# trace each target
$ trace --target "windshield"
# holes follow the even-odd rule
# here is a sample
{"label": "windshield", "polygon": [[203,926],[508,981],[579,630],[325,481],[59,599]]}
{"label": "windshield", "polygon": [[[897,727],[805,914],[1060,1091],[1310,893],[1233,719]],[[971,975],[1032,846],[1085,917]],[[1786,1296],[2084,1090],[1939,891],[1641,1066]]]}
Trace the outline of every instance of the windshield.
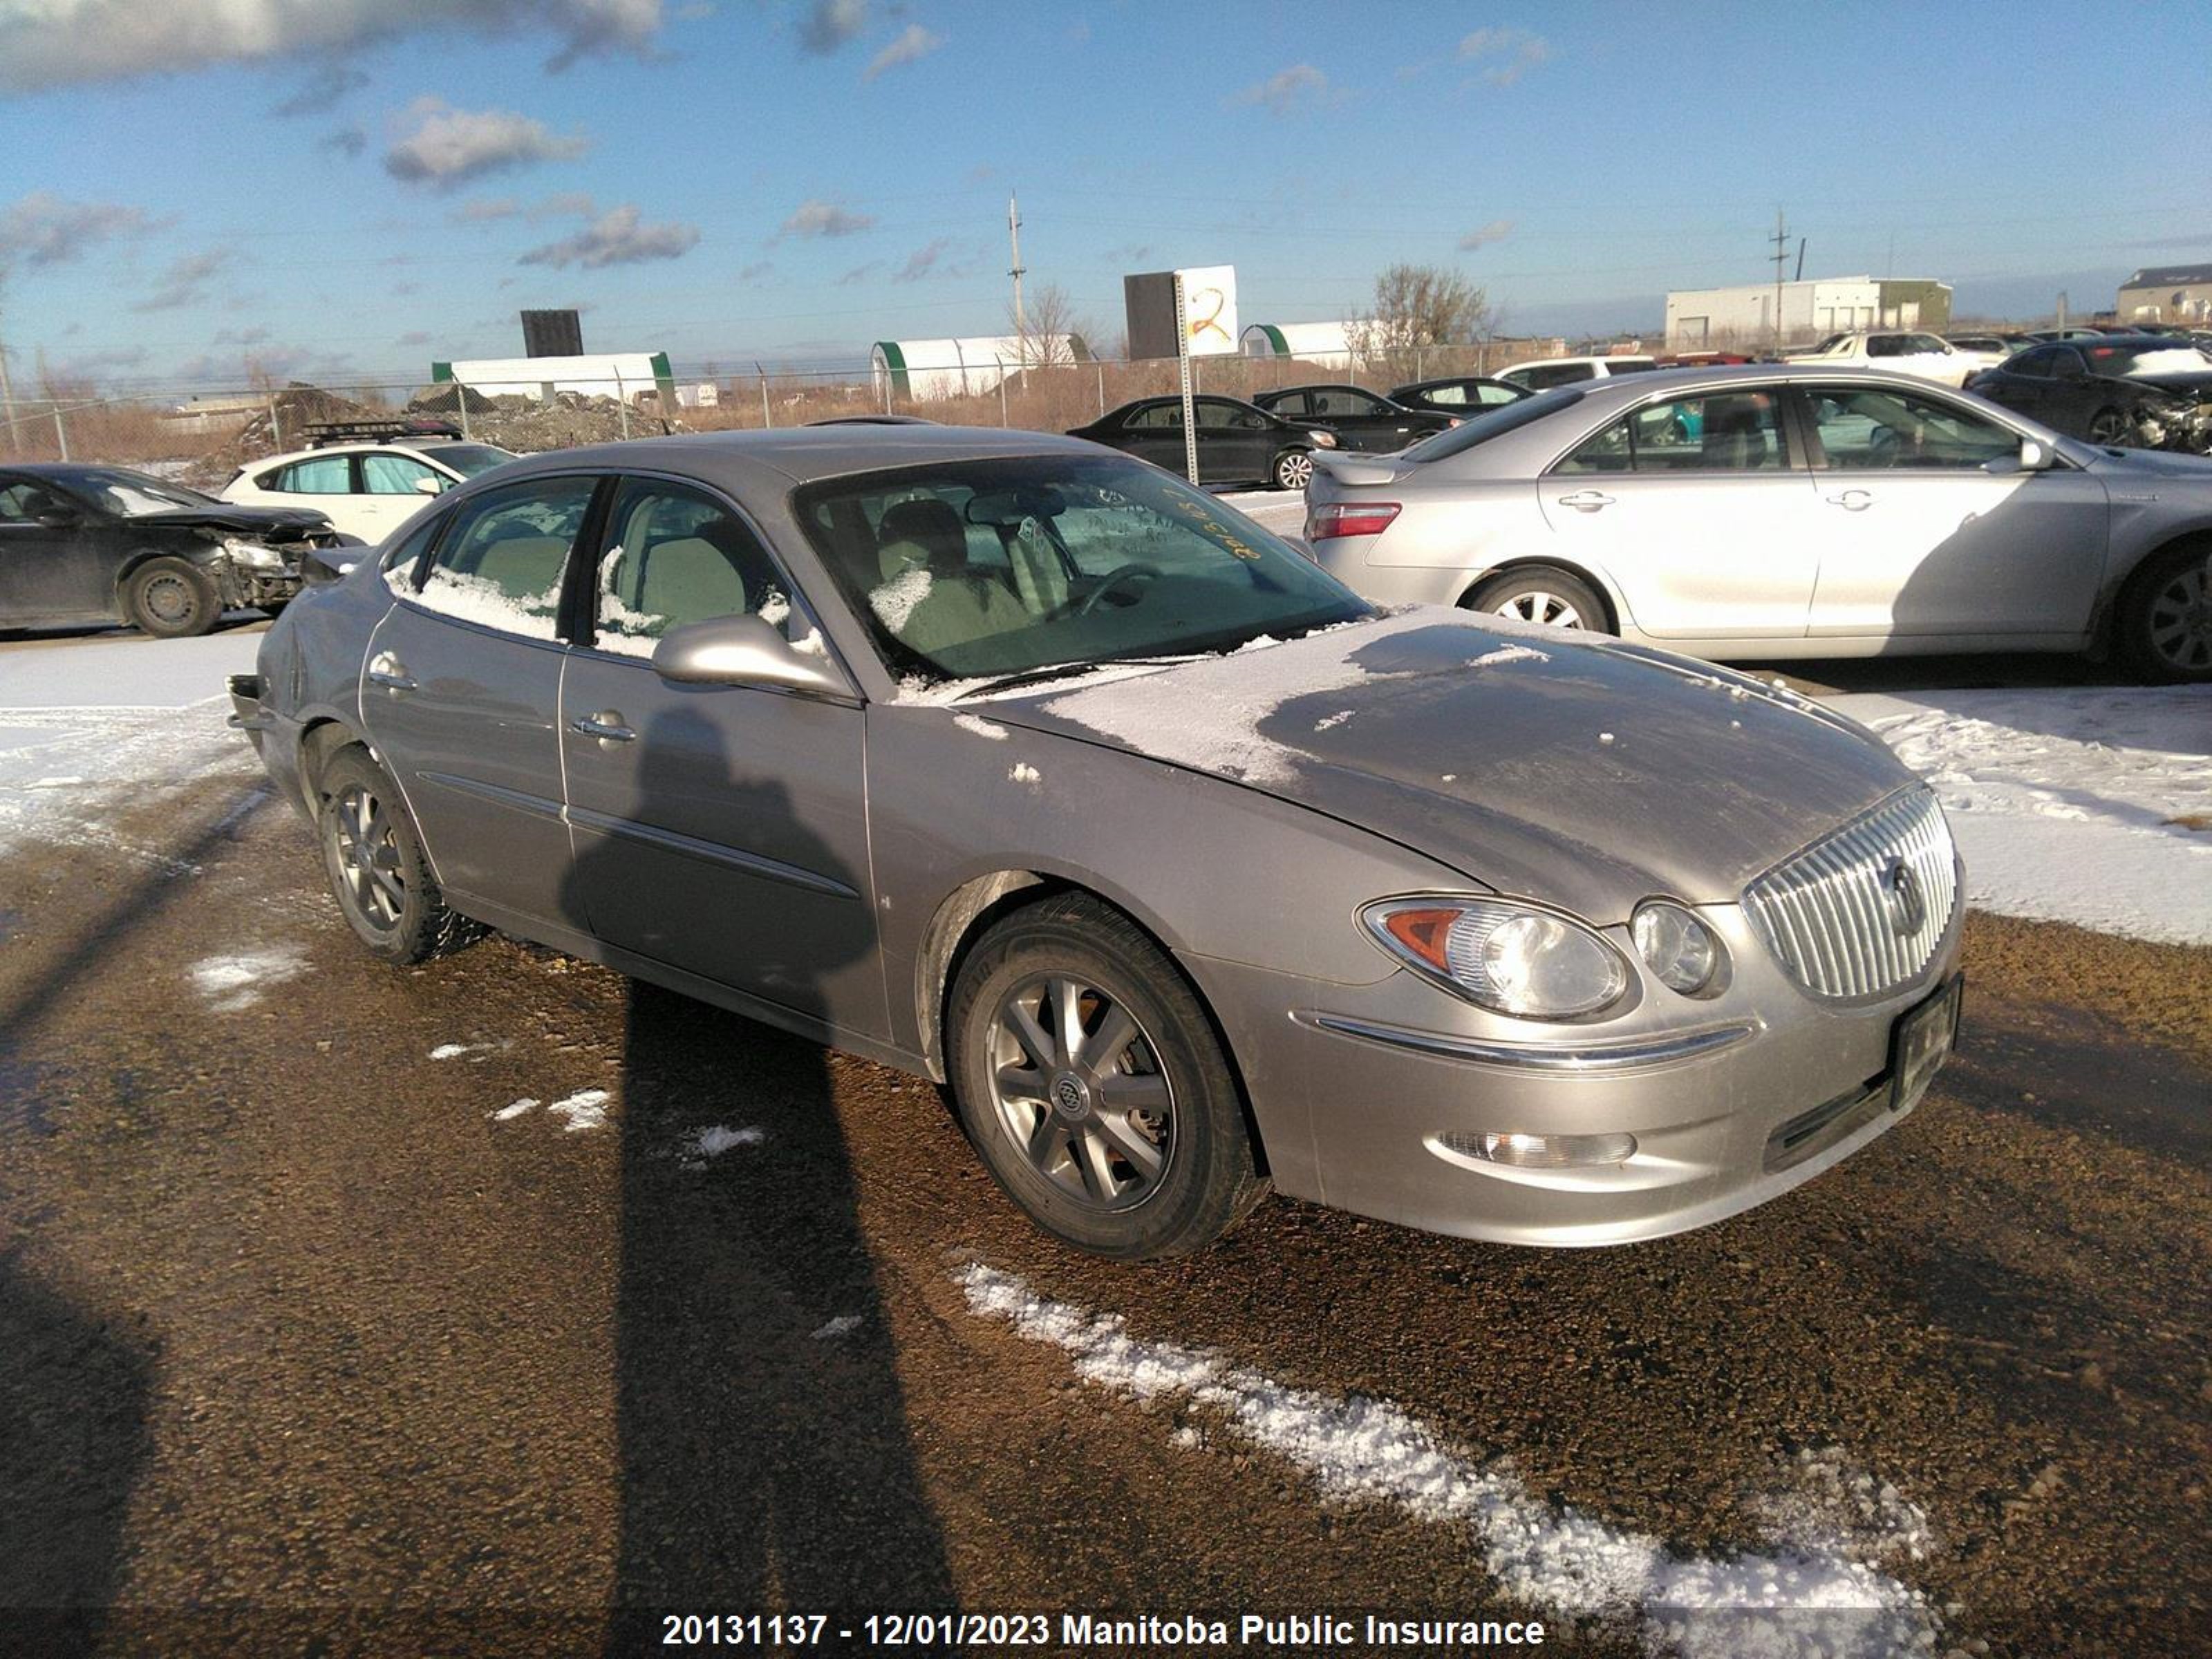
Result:
{"label": "windshield", "polygon": [[1418,463],[1435,462],[1461,453],[1467,449],[1569,407],[1587,395],[1580,386],[1552,389],[1492,409],[1413,445],[1402,452],[1402,459]]}
{"label": "windshield", "polygon": [[471,443],[458,443],[424,447],[422,453],[465,477],[473,477],[493,468],[517,459],[515,453],[494,446]]}
{"label": "windshield", "polygon": [[2085,344],[2080,348],[2093,374],[2107,376],[2143,377],[2178,374],[2202,374],[2212,367],[2212,358],[2196,346],[2169,338],[2151,342],[2092,345]]}
{"label": "windshield", "polygon": [[1049,455],[956,460],[826,482],[798,492],[793,512],[855,614],[866,623],[885,664],[915,691],[948,681],[1018,675],[1051,666],[1226,651],[1267,635],[1277,639],[1372,614],[1365,604],[1271,533],[1163,470],[1120,456]]}
{"label": "windshield", "polygon": [[82,471],[67,479],[67,488],[92,500],[106,511],[118,516],[131,517],[219,505],[215,498],[185,486],[168,483],[143,473],[122,469],[99,469]]}

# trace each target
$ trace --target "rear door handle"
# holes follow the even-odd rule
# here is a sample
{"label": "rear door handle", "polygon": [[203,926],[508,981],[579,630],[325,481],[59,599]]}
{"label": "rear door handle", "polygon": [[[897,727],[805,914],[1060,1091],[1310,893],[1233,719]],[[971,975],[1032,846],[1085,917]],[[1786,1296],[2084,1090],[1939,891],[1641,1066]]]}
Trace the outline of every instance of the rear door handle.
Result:
{"label": "rear door handle", "polygon": [[1852,512],[1863,511],[1873,504],[1875,499],[1869,491],[1854,489],[1824,498],[1830,503]]}
{"label": "rear door handle", "polygon": [[1595,512],[1614,503],[1616,498],[1595,489],[1582,489],[1559,498],[1559,504],[1585,513]]}
{"label": "rear door handle", "polygon": [[636,733],[624,723],[619,712],[606,710],[595,714],[580,717],[570,723],[570,729],[579,734],[608,742],[628,742],[635,739]]}
{"label": "rear door handle", "polygon": [[367,669],[367,678],[373,683],[395,693],[416,690],[418,683],[407,673],[403,664],[389,652],[380,653],[370,660]]}

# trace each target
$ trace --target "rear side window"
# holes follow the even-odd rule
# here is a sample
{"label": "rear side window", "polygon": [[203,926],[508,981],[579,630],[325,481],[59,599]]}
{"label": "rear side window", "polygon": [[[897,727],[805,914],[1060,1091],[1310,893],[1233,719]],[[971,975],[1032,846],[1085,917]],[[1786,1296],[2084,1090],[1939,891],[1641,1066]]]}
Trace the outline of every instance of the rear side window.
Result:
{"label": "rear side window", "polygon": [[416,599],[428,609],[529,638],[551,640],[556,638],[562,573],[587,511],[596,481],[587,477],[542,479],[488,492],[461,506],[431,561]]}
{"label": "rear side window", "polygon": [[263,487],[283,493],[341,495],[353,493],[350,478],[351,458],[341,454],[319,456],[292,463],[263,480]]}
{"label": "rear side window", "polygon": [[1650,404],[1591,436],[1553,469],[1559,474],[1635,471],[1640,473],[1711,473],[1782,470],[1786,461],[1775,397],[1767,392],[1729,392]]}
{"label": "rear side window", "polygon": [[434,469],[412,458],[396,454],[379,453],[362,456],[362,468],[365,492],[371,494],[404,495],[416,492],[422,480],[429,480],[441,489],[446,480]]}

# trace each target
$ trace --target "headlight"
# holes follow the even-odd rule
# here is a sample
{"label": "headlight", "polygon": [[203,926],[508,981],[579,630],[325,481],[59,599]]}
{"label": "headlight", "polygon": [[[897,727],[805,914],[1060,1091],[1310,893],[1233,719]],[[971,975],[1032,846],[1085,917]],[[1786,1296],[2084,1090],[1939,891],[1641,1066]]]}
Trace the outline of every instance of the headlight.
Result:
{"label": "headlight", "polygon": [[1336,436],[1330,431],[1324,429],[1315,429],[1310,434],[1311,441],[1317,447],[1327,448],[1335,448],[1338,442]]}
{"label": "headlight", "polygon": [[1725,959],[1720,940],[1699,918],[1683,906],[1658,900],[1640,907],[1632,919],[1632,934],[1638,953],[1655,976],[1674,991],[1692,997],[1712,987]]}
{"label": "headlight", "polygon": [[1444,988],[1482,1006],[1519,1018],[1575,1020],[1600,1012],[1620,1001],[1631,987],[1631,970],[1623,957],[1589,926],[1552,912],[1507,901],[1428,898],[1389,901],[1367,907],[1361,919],[1384,948]]}
{"label": "headlight", "polygon": [[251,568],[261,570],[276,570],[283,568],[284,557],[278,550],[258,543],[235,537],[225,537],[222,544],[225,552],[237,563]]}

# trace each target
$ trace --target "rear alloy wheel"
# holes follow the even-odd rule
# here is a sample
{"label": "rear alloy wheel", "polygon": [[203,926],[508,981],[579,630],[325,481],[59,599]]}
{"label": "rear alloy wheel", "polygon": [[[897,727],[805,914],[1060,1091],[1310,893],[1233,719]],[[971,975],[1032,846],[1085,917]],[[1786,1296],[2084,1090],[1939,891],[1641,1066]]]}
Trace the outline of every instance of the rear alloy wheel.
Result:
{"label": "rear alloy wheel", "polygon": [[1603,631],[1607,623],[1603,603],[1584,581],[1565,571],[1547,566],[1532,566],[1508,572],[1480,584],[1463,604],[1475,611],[1563,629]]}
{"label": "rear alloy wheel", "polygon": [[1173,963],[1123,915],[1085,896],[1049,899],[1006,918],[981,939],[959,970],[947,1010],[949,1067],[963,1127],[1000,1186],[1040,1225],[1079,1248],[1121,1259],[1178,1255],[1202,1248],[1230,1228],[1263,1196],[1235,1079],[1204,1011]]}
{"label": "rear alloy wheel", "polygon": [[416,831],[388,776],[360,748],[350,748],[335,756],[319,782],[318,825],[328,878],[342,913],[360,939],[377,956],[398,966],[418,963],[472,941],[483,929],[445,906]]}
{"label": "rear alloy wheel", "polygon": [[220,595],[214,582],[205,571],[181,558],[165,556],[150,559],[133,571],[125,585],[125,609],[130,621],[147,635],[165,639],[204,635],[214,627],[222,613]]}
{"label": "rear alloy wheel", "polygon": [[2163,683],[2199,683],[2212,681],[2212,546],[2199,544],[2150,561],[2128,584],[2118,609],[2118,645],[2137,671],[2148,680]]}
{"label": "rear alloy wheel", "polygon": [[1310,482],[1314,470],[1314,462],[1309,451],[1287,450],[1277,458],[1273,469],[1273,483],[1278,489],[1288,491],[1304,491]]}
{"label": "rear alloy wheel", "polygon": [[2099,410],[2087,423],[2087,434],[2089,441],[2101,447],[2125,446],[2129,436],[2128,422],[2118,410],[2108,407]]}

